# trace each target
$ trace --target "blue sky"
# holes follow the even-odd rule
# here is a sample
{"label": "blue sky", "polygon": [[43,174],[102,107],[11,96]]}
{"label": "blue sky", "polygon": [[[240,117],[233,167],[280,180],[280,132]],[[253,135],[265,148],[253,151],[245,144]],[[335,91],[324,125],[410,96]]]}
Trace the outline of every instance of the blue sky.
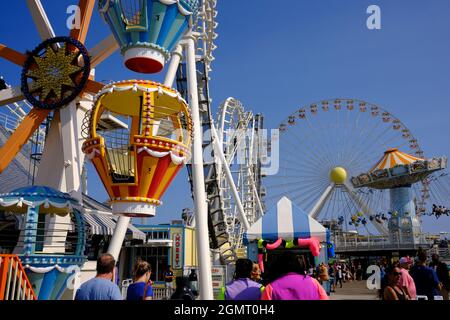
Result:
{"label": "blue sky", "polygon": [[[301,106],[323,99],[342,97],[358,98],[383,106],[403,121],[418,139],[426,155],[450,155],[448,127],[450,92],[450,3],[446,0],[421,1],[417,0],[378,1],[352,0],[289,0],[281,1],[259,0],[219,0],[218,35],[211,85],[214,113],[221,102],[230,96],[240,99],[247,108],[265,115],[267,128],[273,128]],[[0,41],[17,50],[33,49],[40,41],[24,1],[9,1],[0,14]],[[183,208],[192,206],[186,173],[182,172],[164,198],[166,204],[158,209],[158,216],[152,220],[155,224],[180,217]],[[123,68],[121,56],[117,52],[96,69],[97,80],[119,80],[142,77]],[[73,0],[42,0],[58,36],[68,34],[65,24],[67,7],[77,2]],[[96,11],[86,45],[89,49],[110,33]],[[382,30],[368,30],[366,26],[366,8],[372,4],[380,5],[382,14]],[[12,84],[19,84],[20,69],[6,62],[0,62],[0,73]],[[424,229],[428,231],[450,231],[450,218],[442,218],[437,225],[435,218],[424,218]],[[89,170],[89,193],[100,200],[107,198],[94,171]],[[163,75],[148,77],[159,82]]]}

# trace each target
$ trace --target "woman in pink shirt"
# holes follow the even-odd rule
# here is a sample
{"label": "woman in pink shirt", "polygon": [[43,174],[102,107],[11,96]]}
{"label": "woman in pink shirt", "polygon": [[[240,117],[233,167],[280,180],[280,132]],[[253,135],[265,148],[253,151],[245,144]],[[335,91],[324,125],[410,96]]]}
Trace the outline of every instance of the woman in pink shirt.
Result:
{"label": "woman in pink shirt", "polygon": [[275,262],[271,271],[275,280],[265,287],[262,296],[262,300],[329,300],[326,292],[317,280],[305,274],[306,269],[304,265],[294,253],[290,251],[285,251]]}
{"label": "woman in pink shirt", "polygon": [[399,262],[400,270],[401,274],[399,280],[398,285],[403,288],[410,298],[411,300],[415,300],[417,295],[416,292],[416,288],[415,283],[412,277],[409,273],[410,266],[412,265],[412,259],[408,257],[402,257]]}

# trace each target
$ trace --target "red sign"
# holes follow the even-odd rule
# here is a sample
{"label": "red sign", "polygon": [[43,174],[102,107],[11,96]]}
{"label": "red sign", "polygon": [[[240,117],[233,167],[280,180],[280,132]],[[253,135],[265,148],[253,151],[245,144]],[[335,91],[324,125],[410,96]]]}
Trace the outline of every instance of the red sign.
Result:
{"label": "red sign", "polygon": [[174,247],[173,252],[173,261],[172,265],[173,269],[180,269],[183,267],[182,262],[182,254],[181,256],[182,248],[182,237],[180,233],[174,233],[173,236]]}

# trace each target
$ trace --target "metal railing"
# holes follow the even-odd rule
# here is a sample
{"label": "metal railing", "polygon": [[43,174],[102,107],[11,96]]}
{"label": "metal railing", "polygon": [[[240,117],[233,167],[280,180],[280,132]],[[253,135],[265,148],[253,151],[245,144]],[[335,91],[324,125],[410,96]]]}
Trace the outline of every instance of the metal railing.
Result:
{"label": "metal railing", "polygon": [[426,239],[427,236],[421,235],[418,242],[413,243],[393,242],[389,241],[389,239],[385,237],[371,237],[369,236],[361,238],[356,236],[350,236],[346,237],[342,236],[333,236],[333,242],[337,252],[341,251],[352,251],[356,250],[360,251],[371,250],[412,250],[417,249],[420,247],[424,248],[429,248],[433,245],[432,241]]}
{"label": "metal railing", "polygon": [[[175,289],[171,288],[157,288],[153,287],[153,300],[169,300],[172,295],[175,291]],[[127,279],[122,281],[121,290],[122,296],[125,301],[125,298],[126,300],[128,287],[133,283],[133,279]]]}
{"label": "metal railing", "polygon": [[37,300],[35,293],[22,265],[17,255],[0,255],[0,300]]}

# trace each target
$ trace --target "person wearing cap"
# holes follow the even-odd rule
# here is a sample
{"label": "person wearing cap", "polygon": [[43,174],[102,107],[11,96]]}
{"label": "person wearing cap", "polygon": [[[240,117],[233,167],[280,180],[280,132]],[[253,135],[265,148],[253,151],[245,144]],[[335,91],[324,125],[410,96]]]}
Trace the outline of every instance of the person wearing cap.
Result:
{"label": "person wearing cap", "polygon": [[401,274],[399,278],[398,285],[399,287],[403,288],[403,289],[412,300],[415,300],[417,295],[416,292],[416,288],[414,280],[409,273],[410,266],[411,266],[413,262],[411,258],[409,257],[402,257],[399,262],[400,272]]}

